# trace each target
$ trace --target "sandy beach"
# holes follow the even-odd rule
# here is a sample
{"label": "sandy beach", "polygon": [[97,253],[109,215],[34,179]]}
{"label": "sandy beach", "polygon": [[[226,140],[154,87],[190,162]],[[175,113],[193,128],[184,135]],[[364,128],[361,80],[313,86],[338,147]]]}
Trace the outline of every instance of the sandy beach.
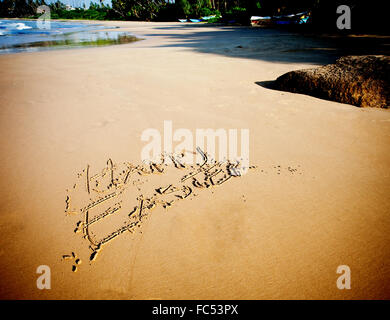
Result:
{"label": "sandy beach", "polygon": [[[103,22],[109,25],[118,26],[145,40],[123,45],[0,55],[0,152],[2,156],[0,171],[0,298],[5,299],[390,299],[390,149],[390,114],[388,110],[360,108],[307,96],[268,89],[262,85],[289,71],[333,62],[339,54],[360,53],[361,49],[340,47],[337,41],[294,34],[283,31],[238,27],[198,26],[177,23]],[[74,232],[81,213],[69,214],[66,210],[68,195],[87,198],[83,182],[87,172],[92,177],[112,163],[117,171],[122,163],[141,164],[141,149],[147,144],[140,139],[144,129],[153,128],[163,132],[164,119],[172,121],[173,130],[185,128],[194,133],[197,128],[250,129],[250,164],[254,167],[241,177],[234,178],[214,188],[206,188],[168,208],[157,206],[133,232],[125,232],[105,245],[94,260],[90,261],[91,250],[80,232]],[[155,185],[151,179],[139,181],[148,192],[178,180],[177,172],[157,176]],[[42,264],[51,268],[51,290],[37,290],[37,268]],[[339,290],[336,285],[339,265],[348,265],[351,270],[351,290]],[[104,218],[94,232],[99,235],[116,230],[113,220]],[[135,200],[137,190],[128,189],[120,198],[123,202]],[[76,259],[80,259],[76,272],[71,272]]]}

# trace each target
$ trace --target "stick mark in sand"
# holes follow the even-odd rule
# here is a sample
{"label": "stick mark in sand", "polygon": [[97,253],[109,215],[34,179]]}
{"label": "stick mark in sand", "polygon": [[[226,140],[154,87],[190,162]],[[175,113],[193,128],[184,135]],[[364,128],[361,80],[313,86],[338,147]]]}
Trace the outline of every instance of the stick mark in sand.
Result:
{"label": "stick mark in sand", "polygon": [[[194,191],[206,190],[223,184],[233,178],[240,177],[240,163],[222,162],[217,162],[211,159],[198,147],[197,151],[203,158],[202,163],[190,166],[183,164],[180,157],[184,157],[184,153],[178,156],[168,155],[162,155],[162,157],[169,157],[172,161],[173,165],[150,163],[136,166],[127,162],[120,164],[116,164],[110,159],[106,162],[106,167],[100,172],[93,175],[89,166],[76,176],[79,181],[69,190],[65,200],[65,211],[67,215],[75,216],[78,220],[74,229],[74,233],[82,235],[91,251],[89,258],[90,263],[96,260],[103,247],[127,231],[131,233],[135,231],[149,215],[151,211],[159,207],[166,209],[171,207],[180,200],[191,199],[197,195]],[[62,260],[73,259],[72,271],[76,272],[81,261],[73,251],[71,255],[64,255]],[[170,177],[170,183],[161,185],[161,175]],[[291,173],[297,170],[287,167]],[[257,166],[252,166],[248,168],[253,170]]]}

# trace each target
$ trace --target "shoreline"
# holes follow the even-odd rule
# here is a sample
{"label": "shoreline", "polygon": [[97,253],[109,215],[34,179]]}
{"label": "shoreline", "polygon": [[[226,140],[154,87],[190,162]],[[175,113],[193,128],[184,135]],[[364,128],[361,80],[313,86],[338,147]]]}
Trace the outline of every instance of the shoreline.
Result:
{"label": "shoreline", "polygon": [[[111,27],[114,29],[104,29],[107,31],[119,31],[115,29],[127,32],[144,41],[141,35],[137,34],[128,30],[137,26],[151,27],[153,30],[160,25],[165,26],[177,26],[178,28],[187,29],[220,29],[224,30],[228,29],[245,30],[253,34],[259,33],[261,38],[261,32],[279,35],[284,34],[302,40],[306,46],[310,45],[310,42],[315,43],[316,41],[330,47],[324,50],[335,51],[332,59],[328,59],[324,60],[323,64],[334,62],[335,58],[345,55],[356,55],[379,54],[390,55],[390,35],[351,33],[347,34],[316,32],[307,32],[304,30],[298,31],[294,29],[280,28],[262,28],[247,26],[226,25],[207,23],[188,23],[184,24],[179,22],[161,22],[139,21],[110,20],[54,19],[52,21],[63,22],[70,22],[81,23],[89,25],[98,25]],[[4,18],[4,20],[22,20],[33,21],[38,19],[10,18]],[[261,46],[257,46],[251,49],[261,51]],[[304,40],[305,38],[309,41]]]}

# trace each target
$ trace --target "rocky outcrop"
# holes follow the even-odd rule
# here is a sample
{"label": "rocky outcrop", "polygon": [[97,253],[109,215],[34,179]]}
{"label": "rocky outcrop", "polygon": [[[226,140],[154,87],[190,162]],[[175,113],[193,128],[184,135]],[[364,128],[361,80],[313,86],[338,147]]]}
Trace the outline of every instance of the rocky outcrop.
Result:
{"label": "rocky outcrop", "polygon": [[337,60],[336,63],[317,68],[300,70],[289,72],[279,77],[273,85],[274,89],[310,95],[321,98],[354,105],[360,107],[371,107],[388,108],[390,105],[390,91],[389,87],[390,71],[390,56],[346,56]]}

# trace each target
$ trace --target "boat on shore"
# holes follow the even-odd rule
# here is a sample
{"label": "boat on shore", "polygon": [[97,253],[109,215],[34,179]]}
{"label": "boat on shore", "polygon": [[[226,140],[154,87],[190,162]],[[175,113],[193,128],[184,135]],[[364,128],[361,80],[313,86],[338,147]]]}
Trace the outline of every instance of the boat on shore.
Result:
{"label": "boat on shore", "polygon": [[201,17],[202,22],[203,21],[207,21],[211,19],[216,18],[216,15],[209,15],[211,16],[207,16]]}
{"label": "boat on shore", "polygon": [[212,19],[216,18],[216,15],[212,15],[210,16],[206,16],[202,17],[199,19],[188,19],[186,18],[180,19],[177,20],[182,23],[189,22],[195,23],[206,22]]}
{"label": "boat on shore", "polygon": [[271,25],[273,24],[272,17],[270,16],[253,16],[250,18],[251,24],[252,26],[263,27],[273,26]]}
{"label": "boat on shore", "polygon": [[310,12],[301,12],[301,13],[285,15],[273,16],[253,16],[250,18],[251,24],[252,26],[257,27],[274,27],[280,25],[290,25],[305,24],[309,22],[310,16]]}

